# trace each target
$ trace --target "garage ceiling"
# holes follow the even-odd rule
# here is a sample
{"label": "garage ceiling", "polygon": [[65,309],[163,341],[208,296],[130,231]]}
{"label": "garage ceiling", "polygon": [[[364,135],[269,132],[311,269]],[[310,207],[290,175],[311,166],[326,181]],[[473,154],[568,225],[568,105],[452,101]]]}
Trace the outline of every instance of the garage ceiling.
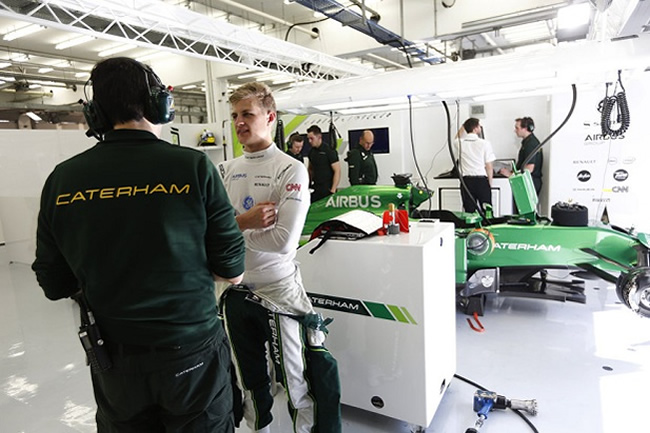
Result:
{"label": "garage ceiling", "polygon": [[[399,43],[377,42],[379,30],[396,35],[413,33],[405,20],[410,8],[425,7],[434,11],[432,20],[437,20],[438,11],[470,7],[481,0],[436,0],[432,2],[393,0],[314,1],[202,0],[197,1],[113,0],[0,0],[0,112],[16,114],[39,105],[46,111],[55,110],[47,104],[50,89],[58,88],[77,89],[85,83],[93,65],[108,55],[124,55],[146,61],[154,56],[192,56],[239,66],[225,78],[234,86],[249,78],[238,78],[245,72],[257,71],[268,74],[268,84],[286,87],[292,81],[320,81],[414,67],[436,68],[435,63],[460,61],[482,56],[497,55],[544,44],[556,45],[564,40],[626,37],[647,31],[650,12],[649,2],[633,0],[529,1],[520,3],[531,7],[519,10],[514,5],[509,12],[459,22],[454,32],[419,31],[417,41],[399,37]],[[310,47],[327,48],[327,41],[319,29],[342,15],[341,11],[360,17],[361,25],[355,26],[360,33],[367,27],[364,44],[339,44],[328,54]],[[571,33],[558,28],[558,11],[568,5],[588,5],[591,12],[589,24]],[[13,32],[35,27],[38,31],[12,39]],[[185,91],[189,97],[201,92],[199,88]],[[72,44],[81,36],[87,40],[77,45]],[[178,93],[185,83],[174,83]],[[286,78],[277,81],[278,72]],[[72,106],[61,109],[77,110]]]}

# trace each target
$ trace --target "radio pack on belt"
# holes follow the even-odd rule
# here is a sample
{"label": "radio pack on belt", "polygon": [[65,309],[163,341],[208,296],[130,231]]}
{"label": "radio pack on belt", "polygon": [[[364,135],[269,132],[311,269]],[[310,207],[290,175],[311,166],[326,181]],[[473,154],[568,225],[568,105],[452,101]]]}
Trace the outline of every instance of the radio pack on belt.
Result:
{"label": "radio pack on belt", "polygon": [[81,325],[78,334],[83,348],[86,353],[87,361],[87,366],[89,364],[93,373],[100,373],[111,368],[112,365],[108,351],[100,334],[99,328],[95,321],[94,316],[88,305],[88,304],[82,291],[72,297],[79,304],[80,308]]}

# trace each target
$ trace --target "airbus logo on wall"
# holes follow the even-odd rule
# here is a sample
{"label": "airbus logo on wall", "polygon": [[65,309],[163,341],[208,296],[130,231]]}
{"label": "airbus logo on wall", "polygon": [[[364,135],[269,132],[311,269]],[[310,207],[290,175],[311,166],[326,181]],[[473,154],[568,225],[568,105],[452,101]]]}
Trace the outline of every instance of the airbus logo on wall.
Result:
{"label": "airbus logo on wall", "polygon": [[609,135],[597,134],[588,134],[585,138],[585,142],[594,141],[604,141],[609,140],[624,139],[625,137],[624,135],[616,136],[614,137]]}
{"label": "airbus logo on wall", "polygon": [[586,170],[581,170],[577,175],[577,179],[582,182],[586,182],[590,180],[591,176],[591,174],[590,172]]}
{"label": "airbus logo on wall", "polygon": [[622,182],[626,180],[629,176],[629,174],[626,170],[622,169],[618,169],[620,170],[616,170],[613,174],[613,178],[617,181]]}

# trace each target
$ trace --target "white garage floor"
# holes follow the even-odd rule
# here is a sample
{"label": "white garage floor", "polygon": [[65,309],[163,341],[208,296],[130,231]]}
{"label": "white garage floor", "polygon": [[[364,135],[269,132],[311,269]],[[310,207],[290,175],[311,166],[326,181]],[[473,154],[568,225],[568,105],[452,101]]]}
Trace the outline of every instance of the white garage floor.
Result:
{"label": "white garage floor", "polygon": [[[538,431],[549,433],[614,433],[650,430],[650,424],[645,416],[648,405],[647,389],[650,385],[650,319],[639,318],[618,303],[613,288],[601,282],[589,282],[587,292],[587,305],[512,298],[493,298],[488,301],[488,310],[481,320],[486,332],[478,333],[469,328],[464,315],[457,314],[457,373],[509,398],[537,398],[540,413],[531,419]],[[72,301],[50,302],[43,296],[27,264],[7,264],[5,247],[0,247],[0,433],[94,433],[94,406],[88,370],[77,337]],[[476,416],[472,409],[472,399],[476,388],[454,378],[426,432],[461,433],[473,426]],[[343,407],[345,433],[409,433],[412,427],[403,422],[349,407]],[[491,413],[481,432],[529,432],[534,431],[511,411],[496,411]],[[291,433],[284,400],[278,396],[272,433]],[[249,433],[244,426],[237,433]]]}

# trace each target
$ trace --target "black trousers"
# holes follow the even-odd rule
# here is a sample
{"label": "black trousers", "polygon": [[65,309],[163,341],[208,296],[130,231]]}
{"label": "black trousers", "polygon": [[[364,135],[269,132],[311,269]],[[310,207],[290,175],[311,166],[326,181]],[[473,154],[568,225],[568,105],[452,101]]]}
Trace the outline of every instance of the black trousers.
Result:
{"label": "black trousers", "polygon": [[461,187],[461,194],[464,211],[470,213],[476,212],[479,206],[483,207],[483,204],[487,204],[492,205],[491,198],[491,190],[487,176],[464,176],[463,179],[465,183],[475,200],[469,195],[465,189]]}
{"label": "black trousers", "polygon": [[205,341],[178,348],[157,348],[110,344],[113,367],[105,372],[91,375],[98,409],[96,416],[98,433],[205,433],[234,433],[234,424],[232,410],[232,395],[230,350],[223,327],[220,322],[217,334]]}

